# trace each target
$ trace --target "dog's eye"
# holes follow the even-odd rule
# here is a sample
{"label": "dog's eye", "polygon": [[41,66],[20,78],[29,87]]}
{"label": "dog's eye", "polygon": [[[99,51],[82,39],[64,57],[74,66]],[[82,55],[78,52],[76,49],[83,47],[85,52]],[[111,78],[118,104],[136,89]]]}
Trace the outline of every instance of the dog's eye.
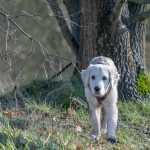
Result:
{"label": "dog's eye", "polygon": [[106,80],[108,78],[105,76],[103,76],[103,80]]}
{"label": "dog's eye", "polygon": [[91,79],[95,80],[96,77],[93,75],[92,74]]}

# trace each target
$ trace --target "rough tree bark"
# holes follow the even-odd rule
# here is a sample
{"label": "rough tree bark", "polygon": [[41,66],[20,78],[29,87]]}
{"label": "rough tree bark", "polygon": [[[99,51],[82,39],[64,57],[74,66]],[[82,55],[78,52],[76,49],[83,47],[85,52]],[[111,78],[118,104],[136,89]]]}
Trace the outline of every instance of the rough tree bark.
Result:
{"label": "rough tree bark", "polygon": [[[144,72],[145,68],[144,63],[145,27],[144,23],[140,21],[136,22],[133,21],[135,16],[141,13],[146,10],[146,5],[141,3],[134,4],[132,1],[128,3],[126,1],[114,0],[109,1],[103,0],[79,0],[81,1],[64,0],[64,3],[66,6],[70,15],[76,11],[77,13],[79,10],[79,5],[80,7],[81,15],[75,18],[72,16],[69,18],[74,21],[81,25],[79,29],[74,23],[72,26],[72,33],[74,37],[79,45],[79,51],[76,55],[81,64],[80,69],[87,67],[88,63],[93,57],[101,55],[109,57],[113,59],[121,75],[121,79],[119,85],[119,96],[121,99],[132,100],[138,100],[142,98],[138,93],[136,89],[136,77],[138,76],[139,70]],[[76,3],[76,7],[74,7],[74,3]],[[79,37],[80,32],[80,39]]]}
{"label": "rough tree bark", "polygon": [[97,20],[99,7],[98,1],[96,0],[90,1],[92,0],[82,0],[80,1],[81,13],[80,20],[80,24],[82,27],[80,33],[80,52],[79,56],[77,56],[81,64],[81,69],[87,67],[88,64],[91,59],[95,56],[97,56],[97,51],[96,53],[97,45],[97,39],[96,41],[98,34],[98,27],[97,29],[98,24]]}
{"label": "rough tree bark", "polygon": [[[82,8],[81,10],[82,14],[81,19],[81,26],[84,26],[84,29],[81,28],[81,36],[80,40],[81,40],[80,46],[81,50],[83,50],[80,57],[78,57],[82,63],[82,67],[85,68],[90,59],[91,59],[95,56],[103,55],[109,57],[113,59],[121,75],[121,80],[119,84],[119,97],[122,99],[127,99],[138,100],[143,98],[138,94],[136,87],[136,78],[138,74],[140,68],[140,71],[144,71],[144,45],[145,27],[143,22],[137,22],[133,23],[130,19],[140,12],[145,10],[145,5],[141,4],[130,4],[122,5],[121,15],[119,16],[117,22],[115,22],[115,19],[112,19],[112,15],[113,11],[117,5],[115,1],[110,3],[104,0],[92,0],[94,1],[86,0],[81,0],[81,4]],[[127,22],[123,22],[123,18],[125,21]],[[123,17],[127,17],[126,19]],[[122,2],[117,2],[120,3]],[[129,7],[129,12],[128,10]]]}

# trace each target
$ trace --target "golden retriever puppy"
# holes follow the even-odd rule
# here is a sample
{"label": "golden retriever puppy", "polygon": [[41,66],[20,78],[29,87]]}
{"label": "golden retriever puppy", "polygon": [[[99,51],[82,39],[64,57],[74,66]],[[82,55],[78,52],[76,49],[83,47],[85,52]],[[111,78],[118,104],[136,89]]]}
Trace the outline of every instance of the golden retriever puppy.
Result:
{"label": "golden retriever puppy", "polygon": [[90,119],[92,127],[91,131],[90,131],[89,135],[95,138],[99,138],[101,130],[106,132],[107,140],[111,141],[112,142],[116,142],[116,138],[115,131],[117,126],[118,114],[117,102],[118,96],[117,86],[119,78],[119,73],[118,73],[113,61],[109,58],[101,56],[93,59],[92,60],[86,70],[81,71],[81,77],[83,81],[85,89],[85,94],[89,105]]}

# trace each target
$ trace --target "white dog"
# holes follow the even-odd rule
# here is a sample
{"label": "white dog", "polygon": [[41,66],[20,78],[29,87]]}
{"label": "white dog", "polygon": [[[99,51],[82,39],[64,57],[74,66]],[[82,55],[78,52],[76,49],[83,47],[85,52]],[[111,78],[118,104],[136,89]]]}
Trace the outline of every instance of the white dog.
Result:
{"label": "white dog", "polygon": [[119,78],[119,75],[113,61],[109,58],[101,56],[93,59],[90,63],[90,64],[85,71],[84,69],[81,73],[81,77],[83,81],[85,88],[85,93],[89,106],[91,125],[92,123],[92,129],[89,135],[97,139],[100,135],[100,130],[108,132],[107,133],[107,140],[111,141],[112,142],[116,142],[115,130],[117,126],[118,115],[117,100],[118,97],[117,86]]}

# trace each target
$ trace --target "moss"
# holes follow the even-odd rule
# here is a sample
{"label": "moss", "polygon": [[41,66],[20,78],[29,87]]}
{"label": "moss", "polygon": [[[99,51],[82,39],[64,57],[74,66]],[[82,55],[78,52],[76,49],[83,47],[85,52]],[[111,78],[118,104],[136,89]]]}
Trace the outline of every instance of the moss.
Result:
{"label": "moss", "polygon": [[136,86],[138,91],[140,94],[146,96],[149,92],[150,94],[150,75],[149,74],[144,72],[140,72],[137,78],[137,86]]}

